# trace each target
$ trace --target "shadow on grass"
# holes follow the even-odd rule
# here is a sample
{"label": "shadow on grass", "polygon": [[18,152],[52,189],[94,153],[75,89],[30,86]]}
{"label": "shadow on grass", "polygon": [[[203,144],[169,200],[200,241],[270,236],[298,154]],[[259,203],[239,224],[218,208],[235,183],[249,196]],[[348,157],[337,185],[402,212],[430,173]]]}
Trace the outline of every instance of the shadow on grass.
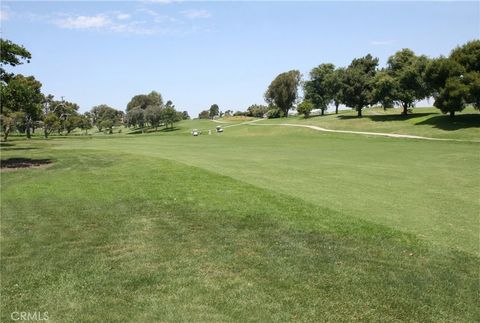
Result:
{"label": "shadow on grass", "polygon": [[419,125],[431,125],[436,128],[448,131],[451,131],[466,128],[476,128],[480,127],[480,114],[465,114],[461,115],[458,115],[451,119],[448,115],[442,115],[433,117],[415,124]]}
{"label": "shadow on grass", "polygon": [[[412,113],[407,115],[397,114],[374,115],[364,115],[360,118],[368,119],[369,119],[376,122],[380,122],[401,121],[406,120],[414,118],[428,116],[428,115],[437,114],[435,113]],[[358,115],[338,115],[337,117],[342,120],[355,119],[359,119]]]}
{"label": "shadow on grass", "polygon": [[180,130],[179,128],[175,127],[171,128],[165,128],[154,130],[156,129],[144,129],[142,133],[142,129],[135,129],[127,133],[128,135],[145,134],[159,133],[166,132],[171,132]]}
{"label": "shadow on grass", "polygon": [[11,169],[24,168],[37,167],[50,164],[53,162],[49,159],[41,159],[19,158],[8,158],[10,159],[1,160],[0,163],[0,168],[3,169]]}
{"label": "shadow on grass", "polygon": [[22,150],[26,150],[39,149],[36,147],[8,147],[4,147],[4,145],[1,145],[0,147],[0,151],[9,151],[16,150],[14,151]]}
{"label": "shadow on grass", "polygon": [[415,118],[428,116],[436,113],[430,112],[432,113],[413,113],[405,115],[400,114],[396,114],[376,115],[365,116],[376,122],[382,122],[397,121],[401,121],[410,119]]}

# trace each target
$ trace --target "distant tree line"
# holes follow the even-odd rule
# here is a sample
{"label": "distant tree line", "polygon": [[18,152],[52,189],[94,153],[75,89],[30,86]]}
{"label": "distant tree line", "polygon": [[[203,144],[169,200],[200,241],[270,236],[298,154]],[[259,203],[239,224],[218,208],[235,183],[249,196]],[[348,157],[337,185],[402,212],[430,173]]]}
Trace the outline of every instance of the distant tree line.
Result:
{"label": "distant tree line", "polygon": [[113,133],[113,128],[120,125],[140,127],[142,131],[145,126],[157,128],[162,125],[172,128],[174,123],[180,120],[189,119],[187,111],[177,112],[171,100],[164,105],[160,94],[154,91],[147,95],[136,95],[131,99],[126,108],[127,114],[104,104],[93,107],[89,112],[79,113],[80,107],[75,103],[64,100],[62,96],[60,100],[50,94],[46,95],[41,92],[42,84],[32,76],[26,76],[19,74],[7,73],[4,66],[16,66],[30,61],[31,55],[29,51],[22,46],[14,43],[9,40],[0,39],[1,56],[0,61],[0,120],[3,133],[3,140],[7,140],[13,130],[25,134],[28,139],[38,129],[42,129],[45,140],[53,133],[67,135],[77,128],[84,130],[86,135],[89,129],[96,127],[100,132]]}
{"label": "distant tree line", "polygon": [[154,90],[148,94],[135,95],[127,105],[126,111],[127,111],[124,122],[126,126],[139,128],[143,133],[146,127],[154,128],[156,130],[161,126],[165,126],[165,128],[173,128],[174,123],[182,120],[191,119],[187,111],[180,112],[175,109],[175,106],[171,100],[168,100],[164,105],[162,95]]}
{"label": "distant tree line", "polygon": [[[423,55],[418,56],[411,49],[403,49],[389,57],[385,68],[378,68],[378,59],[369,54],[360,58],[356,58],[346,67],[337,67],[327,62],[312,69],[307,80],[303,81],[299,70],[294,70],[279,74],[270,84],[264,96],[269,107],[253,105],[248,108],[246,112],[238,112],[238,114],[255,117],[264,116],[271,118],[288,116],[289,111],[296,106],[298,113],[308,117],[315,108],[323,115],[329,106],[334,104],[336,113],[342,104],[355,110],[360,118],[364,108],[379,105],[386,109],[398,106],[402,108],[402,114],[406,116],[418,101],[433,97],[434,106],[453,117],[458,112],[470,105],[479,111],[480,107],[480,40],[474,40],[452,50],[448,57],[441,56],[431,59]],[[301,101],[297,90],[303,85],[304,97]]]}

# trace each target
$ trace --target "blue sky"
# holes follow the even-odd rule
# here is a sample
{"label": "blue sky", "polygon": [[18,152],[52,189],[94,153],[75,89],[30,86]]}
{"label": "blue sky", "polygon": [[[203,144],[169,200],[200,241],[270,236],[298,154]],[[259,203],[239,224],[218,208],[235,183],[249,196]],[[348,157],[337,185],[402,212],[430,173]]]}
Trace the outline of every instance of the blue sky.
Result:
{"label": "blue sky", "polygon": [[165,100],[171,99],[179,110],[188,110],[192,117],[216,102],[222,110],[245,110],[251,103],[263,104],[263,93],[276,74],[297,68],[306,76],[313,67],[328,62],[345,67],[354,58],[370,53],[380,59],[380,65],[384,65],[389,55],[407,46],[419,54],[430,56],[446,55],[456,46],[480,37],[480,2],[241,2],[178,2],[174,1],[104,2],[94,1],[16,2],[2,1],[1,29],[3,37],[25,46],[32,54],[31,63],[16,67],[14,72],[33,75],[43,83],[43,91],[79,104],[83,112],[95,105],[104,104],[123,110],[132,96],[154,90],[160,92]]}

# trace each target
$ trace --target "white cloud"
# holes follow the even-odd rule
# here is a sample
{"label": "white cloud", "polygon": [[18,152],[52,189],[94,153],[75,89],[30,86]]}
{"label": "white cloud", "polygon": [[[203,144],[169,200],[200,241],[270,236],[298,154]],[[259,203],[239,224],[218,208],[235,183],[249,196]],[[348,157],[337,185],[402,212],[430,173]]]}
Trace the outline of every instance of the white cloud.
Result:
{"label": "white cloud", "polygon": [[125,14],[121,13],[119,14],[115,17],[119,20],[126,20],[130,19],[131,16],[129,14]]}
{"label": "white cloud", "polygon": [[107,16],[101,15],[94,16],[81,16],[71,17],[64,19],[59,20],[55,23],[62,28],[73,29],[89,29],[94,28],[98,29],[107,27],[111,24],[111,20]]}
{"label": "white cloud", "polygon": [[382,41],[374,40],[375,41],[371,41],[370,44],[373,45],[377,46],[388,45],[392,44],[395,41],[391,40],[386,40]]}
{"label": "white cloud", "polygon": [[202,9],[199,10],[195,9],[191,9],[189,10],[181,11],[180,13],[185,17],[191,19],[203,18],[207,18],[211,17],[211,13],[209,11]]}

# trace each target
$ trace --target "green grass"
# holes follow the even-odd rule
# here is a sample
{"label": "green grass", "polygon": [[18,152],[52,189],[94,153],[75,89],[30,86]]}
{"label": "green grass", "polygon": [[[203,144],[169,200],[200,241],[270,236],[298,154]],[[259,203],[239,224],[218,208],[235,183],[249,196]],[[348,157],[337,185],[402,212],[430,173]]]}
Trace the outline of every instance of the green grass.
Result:
{"label": "green grass", "polygon": [[412,113],[407,116],[401,115],[401,109],[389,109],[386,111],[380,108],[371,108],[363,110],[364,118],[358,118],[355,111],[349,110],[340,111],[338,115],[331,113],[324,116],[314,116],[306,119],[302,116],[295,116],[287,118],[265,120],[265,123],[293,123],[313,125],[329,129],[340,130],[379,132],[414,135],[439,138],[446,138],[472,140],[478,140],[480,137],[480,113],[472,108],[467,108],[462,112],[457,114],[453,120],[447,115],[442,114],[437,108],[415,108]]}
{"label": "green grass", "polygon": [[478,142],[438,142],[323,133],[298,128],[238,126],[226,128],[225,133],[192,137],[188,132],[193,128],[211,130],[218,124],[203,120],[179,122],[176,131],[145,134],[62,138],[26,141],[18,139],[1,147],[2,160],[17,157],[54,160],[51,167],[2,172],[1,219],[1,321],[9,321],[11,311],[48,311],[52,321],[146,321],[431,321],[470,322],[479,320],[479,205]]}

